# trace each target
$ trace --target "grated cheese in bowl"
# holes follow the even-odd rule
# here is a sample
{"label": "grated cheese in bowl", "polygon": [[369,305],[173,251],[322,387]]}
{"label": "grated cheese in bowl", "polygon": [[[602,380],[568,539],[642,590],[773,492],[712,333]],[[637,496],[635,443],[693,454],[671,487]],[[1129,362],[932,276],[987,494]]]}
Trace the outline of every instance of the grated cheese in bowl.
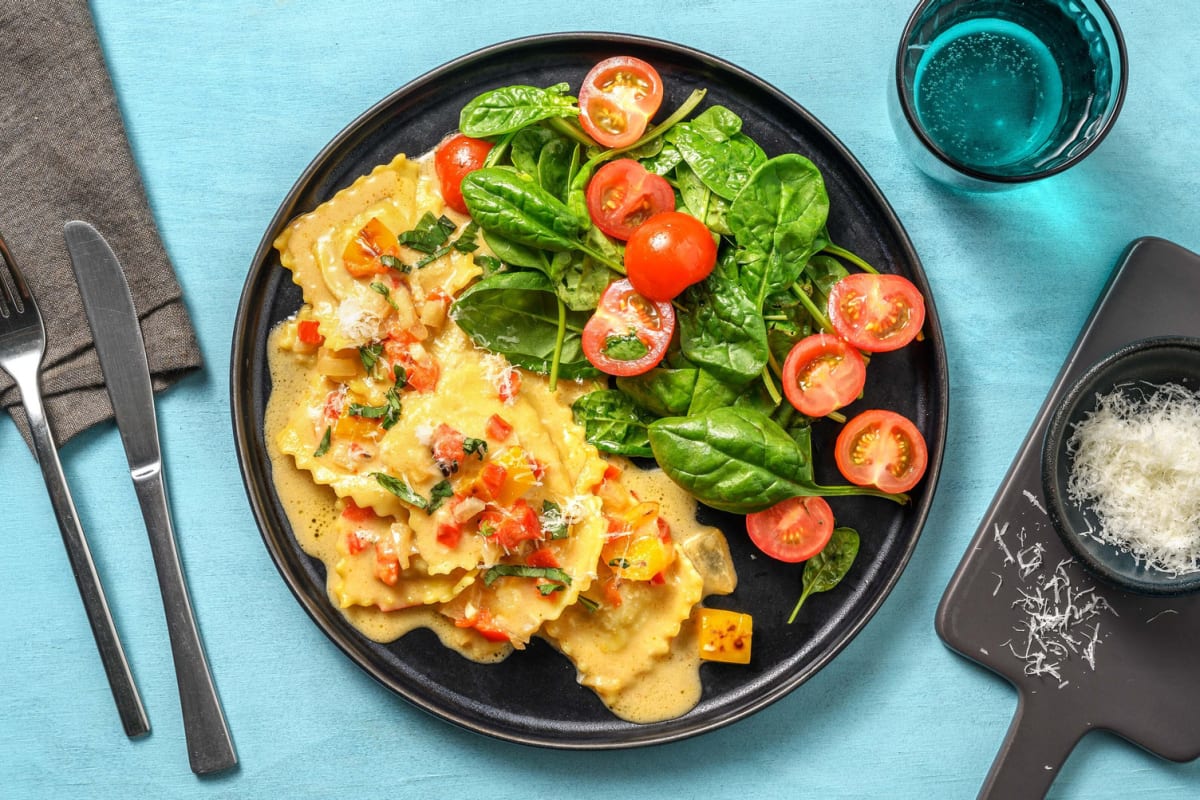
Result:
{"label": "grated cheese in bowl", "polygon": [[1099,524],[1086,535],[1130,554],[1141,564],[1174,576],[1200,572],[1200,393],[1176,383],[1119,387],[1099,397],[1096,408],[1073,426],[1066,448],[1073,462],[1066,488],[1071,502],[1090,507]]}

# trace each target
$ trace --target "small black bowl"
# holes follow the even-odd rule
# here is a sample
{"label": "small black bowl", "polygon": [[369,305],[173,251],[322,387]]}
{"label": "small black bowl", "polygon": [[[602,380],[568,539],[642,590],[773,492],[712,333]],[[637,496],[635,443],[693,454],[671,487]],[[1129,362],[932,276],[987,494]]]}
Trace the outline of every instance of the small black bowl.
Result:
{"label": "small black bowl", "polygon": [[1138,563],[1132,555],[1087,535],[1086,531],[1100,527],[1092,509],[1072,504],[1067,495],[1067,485],[1072,465],[1066,446],[1076,424],[1097,407],[1097,398],[1117,390],[1138,391],[1147,387],[1175,383],[1194,391],[1200,391],[1200,338],[1182,337],[1157,337],[1137,341],[1123,347],[1092,366],[1069,390],[1057,406],[1045,435],[1042,456],[1042,480],[1050,520],[1067,548],[1095,575],[1110,585],[1136,593],[1161,596],[1179,595],[1200,589],[1200,572],[1183,575],[1175,575]]}

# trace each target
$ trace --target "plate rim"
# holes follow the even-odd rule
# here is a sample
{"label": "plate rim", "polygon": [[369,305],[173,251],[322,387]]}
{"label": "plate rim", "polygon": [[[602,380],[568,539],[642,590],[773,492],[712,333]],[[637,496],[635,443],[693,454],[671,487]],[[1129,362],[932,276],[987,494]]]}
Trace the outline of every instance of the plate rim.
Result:
{"label": "plate rim", "polygon": [[[819,672],[853,640],[882,607],[911,561],[936,495],[946,443],[949,406],[948,361],[940,322],[924,267],[903,224],[877,184],[849,149],[815,116],[787,94],[746,69],[697,48],[657,38],[594,30],[535,34],[496,42],[459,56],[420,75],[392,91],[355,117],[318,151],[287,192],[255,251],[239,300],[232,334],[229,395],[237,461],[256,526],[274,565],[297,601],[325,636],[356,665],[383,686],[429,714],[476,733],[519,744],[565,750],[609,750],[655,745],[686,739],[730,725],[782,699]],[[902,249],[892,254],[900,262],[911,266],[913,277],[927,302],[925,336],[932,346],[932,389],[929,393],[931,433],[925,491],[913,507],[912,531],[889,575],[884,576],[874,596],[866,599],[860,615],[831,639],[826,649],[794,674],[739,707],[690,726],[655,732],[653,723],[637,728],[647,734],[600,740],[575,741],[562,737],[517,733],[501,726],[487,726],[416,694],[369,663],[342,635],[325,623],[317,604],[301,588],[299,578],[284,568],[284,559],[267,532],[272,523],[266,495],[271,492],[269,458],[254,460],[248,457],[256,451],[267,452],[254,427],[253,399],[240,370],[251,367],[253,323],[263,314],[255,290],[270,277],[269,258],[274,240],[286,222],[295,216],[299,199],[331,157],[371,133],[376,118],[401,99],[432,84],[445,75],[505,53],[552,44],[575,44],[613,48],[623,46],[664,50],[736,77],[771,97],[812,128],[853,172],[853,178],[864,186]]]}

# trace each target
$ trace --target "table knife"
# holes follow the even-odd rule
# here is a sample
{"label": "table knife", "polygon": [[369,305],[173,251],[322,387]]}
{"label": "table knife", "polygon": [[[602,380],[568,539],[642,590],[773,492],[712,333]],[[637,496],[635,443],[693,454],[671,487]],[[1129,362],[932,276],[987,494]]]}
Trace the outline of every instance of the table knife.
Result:
{"label": "table knife", "polygon": [[144,342],[132,297],[118,259],[102,236],[85,221],[66,222],[64,234],[140,506],[146,524],[164,607],[179,691],[190,765],[194,773],[203,774],[234,767],[237,758],[210,672],[194,616],[170,516],[152,387]]}

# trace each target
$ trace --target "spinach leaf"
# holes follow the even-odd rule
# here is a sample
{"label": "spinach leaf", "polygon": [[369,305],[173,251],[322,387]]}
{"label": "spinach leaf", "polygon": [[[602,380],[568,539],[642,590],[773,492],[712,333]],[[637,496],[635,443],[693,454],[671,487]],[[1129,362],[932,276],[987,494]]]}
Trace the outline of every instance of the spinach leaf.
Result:
{"label": "spinach leaf", "polygon": [[[553,364],[559,327],[559,303],[553,283],[541,272],[514,271],[497,273],[483,279],[462,293],[455,302],[452,311],[453,318],[478,346],[505,355],[512,364],[545,374],[550,373]],[[559,359],[559,375],[565,378],[594,377],[600,375],[582,352],[581,332],[590,314],[567,310],[565,332]]]}
{"label": "spinach leaf", "polygon": [[802,593],[788,620],[789,625],[793,622],[807,598],[814,593],[830,591],[840,583],[852,566],[860,548],[860,536],[853,528],[841,527],[834,530],[830,540],[821,552],[807,561],[803,573],[803,588]]}
{"label": "spinach leaf", "polygon": [[513,241],[494,232],[490,232],[485,230],[483,234],[485,240],[492,251],[504,263],[514,266],[535,269],[555,278],[555,273],[547,253],[539,248],[531,247]]}
{"label": "spinach leaf", "polygon": [[729,201],[713,193],[686,163],[682,163],[676,167],[675,177],[681,200],[688,212],[705,223],[713,232],[722,235],[732,235],[727,220]]}
{"label": "spinach leaf", "polygon": [[575,98],[567,94],[569,87],[564,83],[544,89],[532,86],[518,85],[503,87],[483,93],[466,104],[461,111],[459,128],[465,135],[475,138],[487,138],[515,132],[533,123],[546,119],[577,116],[579,111]]}
{"label": "spinach leaf", "polygon": [[463,179],[461,187],[464,200],[473,218],[485,232],[497,234],[519,244],[551,251],[564,251],[578,248],[580,238],[589,226],[589,222],[576,216],[559,200],[540,186],[511,169],[494,167],[472,171]]}
{"label": "spinach leaf", "polygon": [[679,150],[669,143],[663,143],[656,154],[640,159],[641,165],[650,172],[663,176],[669,175],[674,170],[683,162],[683,157]]}
{"label": "spinach leaf", "polygon": [[811,255],[828,216],[829,202],[822,175],[811,161],[797,154],[787,154],[770,160],[757,169],[731,205],[728,218],[735,240],[744,251],[742,264],[743,282],[752,298],[761,307],[767,296],[789,286],[799,278]]}
{"label": "spinach leaf", "polygon": [[812,281],[814,288],[819,295],[814,302],[823,307],[832,288],[838,281],[849,274],[847,269],[834,257],[822,254],[818,254],[811,257],[805,268],[805,276]]}
{"label": "spinach leaf", "polygon": [[734,200],[757,168],[768,160],[761,147],[750,138],[740,133],[741,121],[730,109],[717,105],[710,107],[690,121],[679,123],[664,135],[665,139],[677,149],[685,162],[714,193],[727,200]]}
{"label": "spinach leaf", "polygon": [[724,382],[743,385],[758,377],[767,363],[769,354],[766,326],[760,311],[738,283],[724,280],[711,274],[706,280],[687,289],[681,299],[689,312],[678,316],[681,352],[690,361],[707,370]]}
{"label": "spinach leaf", "polygon": [[587,255],[577,252],[555,254],[550,274],[562,278],[556,287],[559,297],[569,309],[589,312],[595,309],[604,290],[613,279],[614,275],[609,268]]}
{"label": "spinach leaf", "polygon": [[647,427],[654,417],[636,405],[631,398],[617,390],[605,389],[595,391],[582,396],[575,401],[572,408],[576,421],[584,427],[586,440],[602,451],[630,457],[648,457],[652,455],[647,432]]}
{"label": "spinach leaf", "polygon": [[687,411],[688,415],[701,414],[714,409],[733,405],[742,393],[741,388],[721,381],[706,370],[697,370],[697,374],[694,391]]}
{"label": "spinach leaf", "polygon": [[574,154],[579,146],[560,138],[554,138],[542,149],[538,157],[536,174],[540,185],[557,199],[565,201],[568,191]]}
{"label": "spinach leaf", "polygon": [[632,399],[636,404],[657,417],[686,415],[692,402],[700,371],[693,368],[674,369],[663,367],[657,367],[637,376],[620,377],[616,379],[617,388]]}
{"label": "spinach leaf", "polygon": [[784,429],[760,411],[739,407],[720,407],[695,416],[661,418],[649,426],[649,440],[654,457],[665,473],[700,502],[717,509],[742,514],[760,511],[793,496],[841,496],[861,494],[888,498],[898,502],[907,502],[907,496],[889,494],[870,487],[848,486],[820,486],[814,483],[811,453],[792,439]]}
{"label": "spinach leaf", "polygon": [[558,138],[557,134],[547,128],[540,125],[531,125],[518,131],[511,140],[509,157],[514,167],[527,175],[537,175],[538,160],[543,148],[551,141]]}

